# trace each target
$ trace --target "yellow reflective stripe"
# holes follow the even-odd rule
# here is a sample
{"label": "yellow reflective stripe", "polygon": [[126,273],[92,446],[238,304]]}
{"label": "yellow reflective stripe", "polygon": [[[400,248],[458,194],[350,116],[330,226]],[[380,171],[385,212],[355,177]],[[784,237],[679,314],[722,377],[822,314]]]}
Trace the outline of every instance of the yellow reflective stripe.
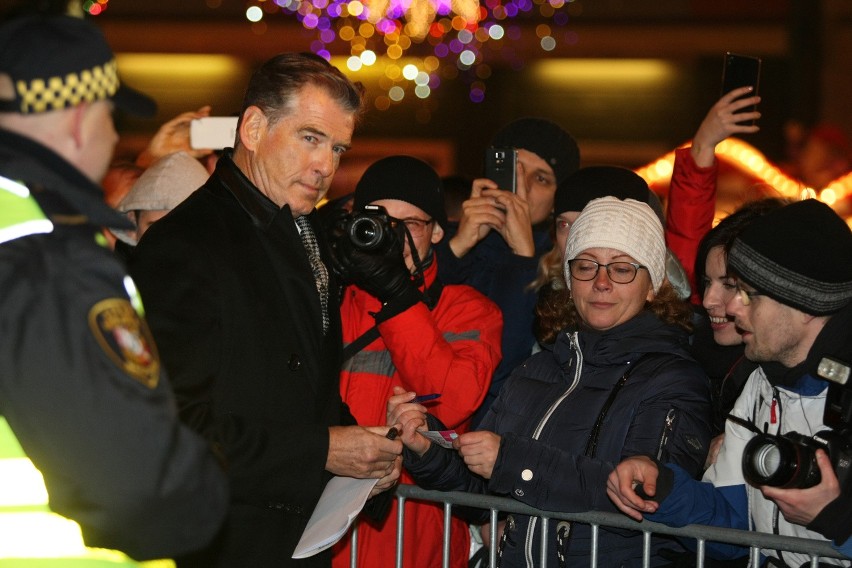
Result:
{"label": "yellow reflective stripe", "polygon": [[46,510],[48,503],[48,494],[41,474],[28,458],[11,458],[0,460],[0,510],[13,507],[18,508],[26,507]]}
{"label": "yellow reflective stripe", "polygon": [[174,561],[166,559],[143,562],[136,562],[120,551],[86,547],[84,543],[79,525],[73,521],[50,511],[48,507],[48,496],[42,475],[26,456],[4,417],[0,416],[0,568],[22,567],[92,568],[102,565],[139,566],[145,568],[175,568]]}
{"label": "yellow reflective stripe", "polygon": [[0,243],[10,241],[27,235],[53,232],[53,226],[32,197],[27,187],[10,179],[0,176]]}

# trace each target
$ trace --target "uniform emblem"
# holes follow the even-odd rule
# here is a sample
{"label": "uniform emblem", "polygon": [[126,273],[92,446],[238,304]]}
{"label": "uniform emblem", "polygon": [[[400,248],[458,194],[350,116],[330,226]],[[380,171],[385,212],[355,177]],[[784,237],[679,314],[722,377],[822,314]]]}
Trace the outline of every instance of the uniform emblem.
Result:
{"label": "uniform emblem", "polygon": [[152,336],[145,322],[141,319],[128,300],[113,298],[100,301],[92,307],[89,313],[89,325],[95,338],[109,358],[124,372],[153,390],[158,384],[160,372],[160,362]]}

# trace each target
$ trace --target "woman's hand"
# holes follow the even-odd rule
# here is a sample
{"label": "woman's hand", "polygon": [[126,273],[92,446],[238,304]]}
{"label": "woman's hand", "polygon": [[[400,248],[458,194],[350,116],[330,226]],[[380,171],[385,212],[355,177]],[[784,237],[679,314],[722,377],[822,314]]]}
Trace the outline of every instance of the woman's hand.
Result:
{"label": "woman's hand", "polygon": [[470,471],[477,474],[486,479],[490,479],[499,452],[501,437],[493,432],[483,430],[462,434],[453,442],[453,446],[460,454]]}
{"label": "woman's hand", "polygon": [[409,402],[415,398],[416,393],[408,391],[396,385],[393,389],[394,395],[388,399],[387,410],[387,425],[399,425],[400,429],[399,438],[407,448],[421,456],[425,454],[431,446],[431,442],[424,436],[420,435],[418,431],[425,431],[429,429],[426,420],[426,409],[423,405]]}
{"label": "woman's hand", "polygon": [[736,89],[722,96],[709,111],[702,122],[693,139],[690,152],[697,165],[701,167],[708,167],[713,164],[716,146],[725,139],[734,134],[747,134],[759,131],[759,127],[750,123],[762,115],[756,111],[738,112],[760,103],[760,96],[745,97],[754,90],[750,86]]}

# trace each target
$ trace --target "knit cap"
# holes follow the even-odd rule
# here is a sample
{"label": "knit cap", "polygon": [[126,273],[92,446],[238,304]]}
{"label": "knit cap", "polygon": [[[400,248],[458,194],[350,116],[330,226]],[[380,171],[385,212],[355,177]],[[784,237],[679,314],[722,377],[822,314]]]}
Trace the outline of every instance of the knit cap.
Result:
{"label": "knit cap", "polygon": [[497,132],[492,141],[491,145],[495,147],[508,147],[527,150],[534,153],[548,163],[554,172],[557,184],[561,183],[570,175],[578,169],[580,161],[580,153],[576,142],[572,136],[558,125],[551,121],[540,118],[521,118],[510,123]]}
{"label": "knit cap", "polygon": [[738,277],[756,289],[779,302],[812,315],[827,315],[838,311],[852,300],[852,232],[847,224],[827,205],[814,198],[786,205],[755,220],[734,239],[727,257],[728,264]]}
{"label": "knit cap", "polygon": [[554,200],[554,211],[556,215],[570,211],[581,211],[592,199],[608,196],[612,196],[621,199],[632,199],[643,202],[648,202],[650,190],[646,181],[640,176],[631,170],[621,167],[601,165],[581,168],[572,174],[562,183],[558,186]]}
{"label": "knit cap", "polygon": [[353,208],[358,211],[374,201],[385,199],[392,199],[404,201],[419,208],[443,228],[447,228],[447,221],[440,178],[434,169],[424,161],[410,156],[398,155],[381,159],[369,166],[356,185]]}
{"label": "knit cap", "polygon": [[621,200],[615,197],[607,196],[590,201],[581,212],[571,229],[566,246],[564,269],[565,278],[569,288],[572,283],[567,263],[585,250],[598,247],[615,249],[630,256],[648,269],[655,293],[658,292],[666,275],[666,251],[662,223],[648,204],[633,199]]}

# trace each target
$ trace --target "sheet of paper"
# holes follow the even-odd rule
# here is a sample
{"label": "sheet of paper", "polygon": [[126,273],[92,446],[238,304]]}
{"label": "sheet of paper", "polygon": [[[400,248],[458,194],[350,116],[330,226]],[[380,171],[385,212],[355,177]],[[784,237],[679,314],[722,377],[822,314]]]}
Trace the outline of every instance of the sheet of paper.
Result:
{"label": "sheet of paper", "polygon": [[332,546],[342,538],[363,507],[378,479],[358,479],[347,477],[336,476],[328,482],[291,558],[298,559],[312,556]]}
{"label": "sheet of paper", "polygon": [[443,431],[419,431],[420,434],[426,437],[431,441],[447,449],[452,449],[452,441],[458,437],[458,434],[453,430],[445,430]]}

